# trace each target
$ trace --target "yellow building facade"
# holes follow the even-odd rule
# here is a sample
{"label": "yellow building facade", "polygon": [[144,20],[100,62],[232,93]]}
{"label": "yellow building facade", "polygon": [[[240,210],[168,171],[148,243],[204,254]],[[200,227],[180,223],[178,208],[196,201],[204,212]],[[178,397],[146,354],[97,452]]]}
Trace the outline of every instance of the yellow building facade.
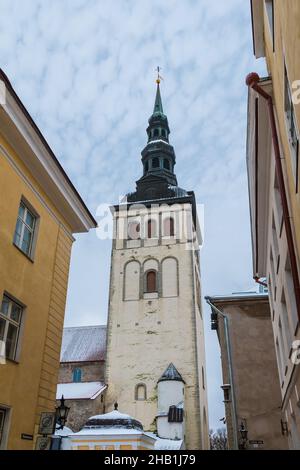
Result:
{"label": "yellow building facade", "polygon": [[299,145],[300,133],[300,4],[298,0],[251,0],[254,53],[257,58],[265,58],[269,77],[260,79],[256,74],[251,74],[246,78],[249,89],[247,158],[253,250],[253,267],[255,278],[265,277],[268,283],[273,331],[281,390],[282,432],[289,437],[289,445],[291,449],[300,449],[300,376],[298,351],[300,340],[300,217]]}
{"label": "yellow building facade", "polygon": [[33,449],[41,412],[53,412],[55,407],[56,390],[69,270],[70,257],[74,233],[85,232],[97,225],[95,221],[35,124],[17,96],[4,72],[0,71],[0,307],[0,448],[12,450]]}

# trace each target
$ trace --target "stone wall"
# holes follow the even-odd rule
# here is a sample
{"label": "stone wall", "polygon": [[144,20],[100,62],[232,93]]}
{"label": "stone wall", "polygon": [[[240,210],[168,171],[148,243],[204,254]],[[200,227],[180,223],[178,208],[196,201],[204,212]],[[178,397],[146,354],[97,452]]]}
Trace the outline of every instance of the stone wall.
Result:
{"label": "stone wall", "polygon": [[[104,403],[103,396],[101,393],[97,398],[93,400],[89,399],[77,400],[66,400],[66,404],[70,407],[67,423],[66,425],[74,432],[78,432],[84,425],[90,417],[96,415],[104,413]],[[57,406],[61,403],[57,400]]]}
{"label": "stone wall", "polygon": [[69,363],[61,363],[59,372],[58,383],[68,383],[73,382],[73,369],[77,368],[81,369],[81,382],[94,382],[99,381],[104,382],[104,371],[105,361],[100,361],[98,362],[84,362],[77,363],[79,362]]}

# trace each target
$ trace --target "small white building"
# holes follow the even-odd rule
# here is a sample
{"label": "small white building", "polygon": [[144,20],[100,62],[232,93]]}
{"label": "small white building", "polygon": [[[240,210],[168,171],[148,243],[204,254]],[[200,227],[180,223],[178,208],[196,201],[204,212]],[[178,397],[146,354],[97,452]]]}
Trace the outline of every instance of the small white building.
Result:
{"label": "small white building", "polygon": [[80,431],[69,435],[70,445],[70,450],[153,450],[155,443],[155,436],[144,433],[142,424],[130,416],[119,412],[116,405],[116,409],[108,413],[91,417]]}

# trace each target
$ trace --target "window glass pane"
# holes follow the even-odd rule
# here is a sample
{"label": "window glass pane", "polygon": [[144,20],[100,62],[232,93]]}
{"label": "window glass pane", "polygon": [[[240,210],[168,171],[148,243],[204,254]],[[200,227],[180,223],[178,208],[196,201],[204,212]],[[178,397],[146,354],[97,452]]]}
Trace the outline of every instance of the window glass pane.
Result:
{"label": "window glass pane", "polygon": [[6,356],[11,359],[14,359],[16,342],[17,340],[18,328],[10,323],[8,329],[8,331],[6,341]]}
{"label": "window glass pane", "polygon": [[18,218],[17,221],[16,228],[15,232],[14,241],[18,246],[20,246],[21,234],[23,222]]}
{"label": "window glass pane", "polygon": [[18,213],[20,218],[23,219],[24,219],[25,207],[23,204],[20,204],[19,211]]}
{"label": "window glass pane", "polygon": [[12,307],[10,317],[12,320],[18,323],[19,323],[21,314],[21,307],[14,303],[13,302]]}
{"label": "window glass pane", "polygon": [[1,313],[5,315],[8,315],[9,307],[9,302],[10,302],[8,298],[4,296],[2,302],[1,309]]}
{"label": "window glass pane", "polygon": [[26,219],[26,223],[29,227],[33,228],[34,224],[34,220],[35,220],[34,216],[28,211],[27,210]]}
{"label": "window glass pane", "polygon": [[3,341],[4,339],[5,328],[6,322],[3,318],[0,318],[0,340]]}
{"label": "window glass pane", "polygon": [[23,236],[22,245],[21,247],[23,251],[27,254],[29,254],[30,248],[31,238],[32,234],[31,233],[27,227],[24,227],[24,232]]}

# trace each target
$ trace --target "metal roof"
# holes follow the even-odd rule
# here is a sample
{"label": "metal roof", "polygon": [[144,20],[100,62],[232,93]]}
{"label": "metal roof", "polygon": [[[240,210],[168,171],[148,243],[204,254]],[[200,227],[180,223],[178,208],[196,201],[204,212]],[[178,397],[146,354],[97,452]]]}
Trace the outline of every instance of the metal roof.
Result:
{"label": "metal roof", "polygon": [[173,363],[170,363],[166,370],[165,370],[163,374],[158,381],[158,382],[165,381],[180,381],[184,382],[184,381],[181,375],[176,368]]}
{"label": "metal roof", "polygon": [[59,400],[63,394],[65,399],[89,399],[93,400],[99,396],[106,388],[105,384],[101,382],[81,382],[77,383],[61,383],[57,385],[56,399]]}
{"label": "metal roof", "polygon": [[61,354],[61,363],[72,362],[85,362],[104,361],[106,358],[106,326],[98,325],[97,326],[71,327],[64,328],[63,334]]}

